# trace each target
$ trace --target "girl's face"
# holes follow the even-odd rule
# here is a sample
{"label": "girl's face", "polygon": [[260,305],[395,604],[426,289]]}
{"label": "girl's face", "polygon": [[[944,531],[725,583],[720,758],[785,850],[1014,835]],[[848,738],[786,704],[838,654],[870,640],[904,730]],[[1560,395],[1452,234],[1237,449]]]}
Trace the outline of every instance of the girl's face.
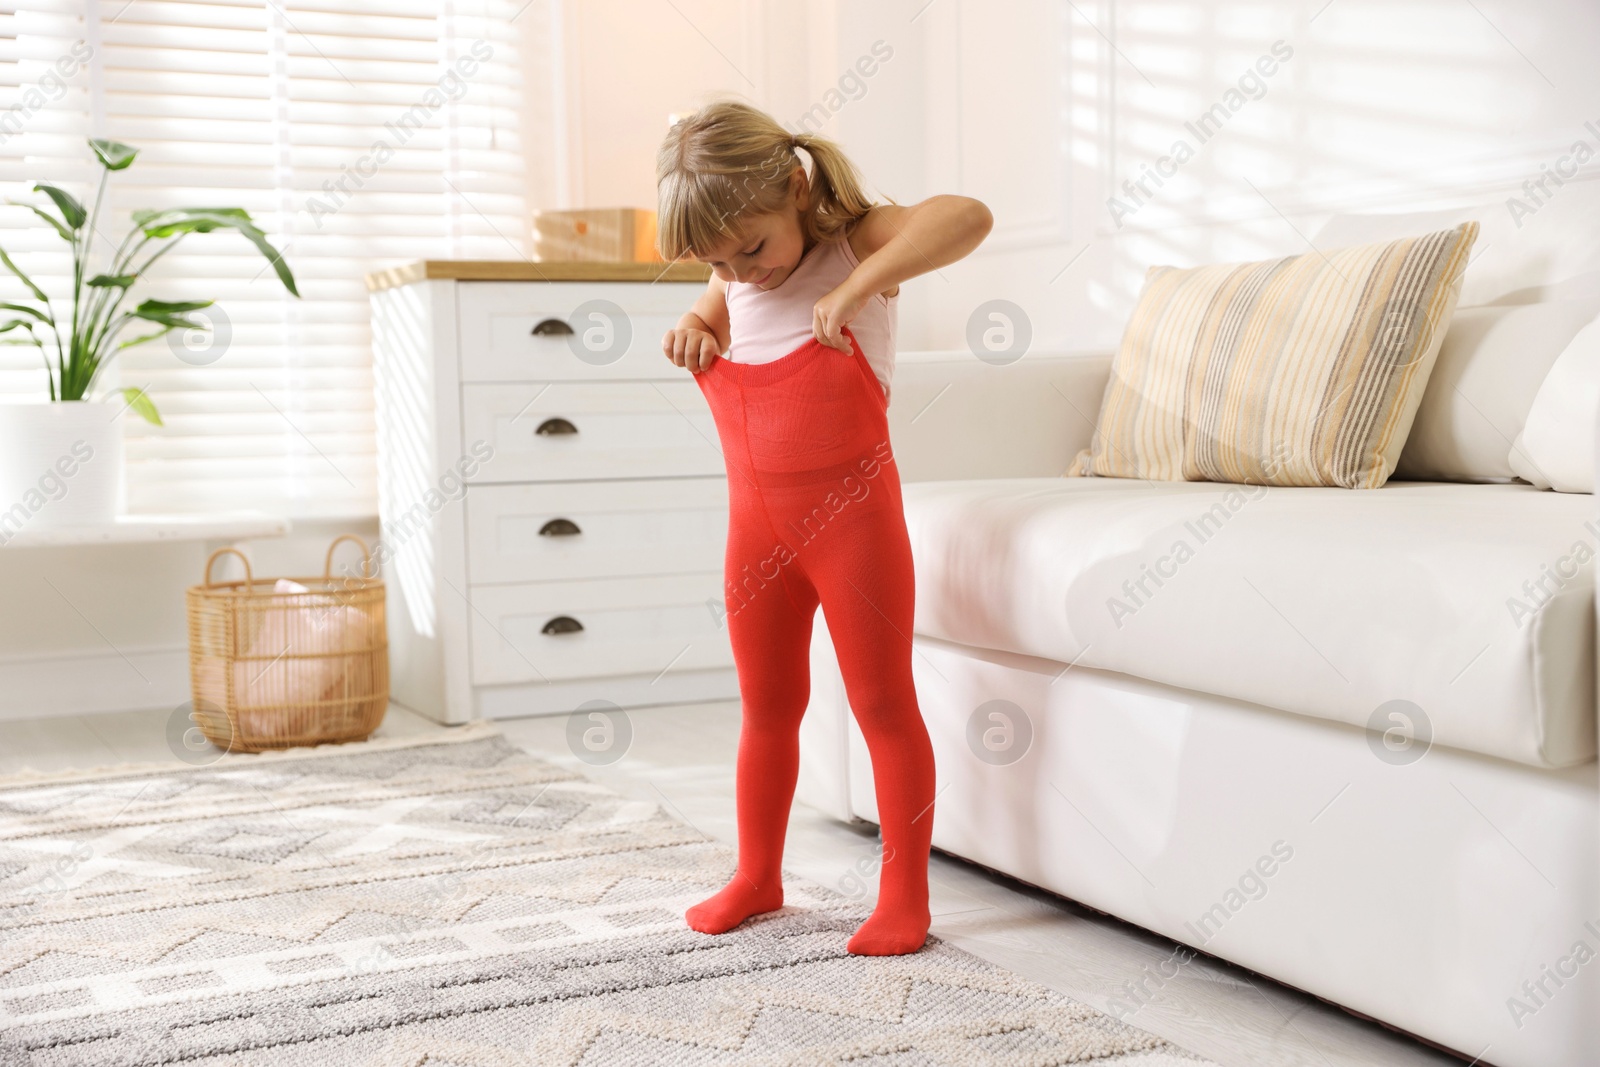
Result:
{"label": "girl's face", "polygon": [[768,291],[779,287],[799,263],[806,251],[804,234],[800,224],[800,216],[806,205],[807,181],[803,168],[797,168],[791,177],[789,202],[778,212],[751,215],[742,220],[743,239],[730,239],[709,253],[694,257],[711,266],[715,275],[724,282],[734,281],[757,285]]}

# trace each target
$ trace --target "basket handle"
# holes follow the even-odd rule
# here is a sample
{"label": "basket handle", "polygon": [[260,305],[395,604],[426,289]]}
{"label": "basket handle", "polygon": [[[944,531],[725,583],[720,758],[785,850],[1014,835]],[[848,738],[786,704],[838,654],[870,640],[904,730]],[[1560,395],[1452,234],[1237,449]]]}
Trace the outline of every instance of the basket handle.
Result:
{"label": "basket handle", "polygon": [[353,542],[361,548],[363,555],[360,576],[363,580],[374,580],[377,575],[367,576],[372,563],[371,552],[364,540],[355,535],[347,534],[338,537],[331,543],[325,560],[324,581],[331,581],[331,569],[334,552],[341,543],[348,541]]}
{"label": "basket handle", "polygon": [[248,558],[240,551],[231,547],[224,547],[218,549],[211,554],[206,563],[204,574],[204,585],[208,588],[213,588],[218,583],[213,583],[211,576],[213,566],[217,559],[226,554],[231,554],[239,558],[244,567],[246,578],[246,590],[250,589],[253,585],[253,576]]}

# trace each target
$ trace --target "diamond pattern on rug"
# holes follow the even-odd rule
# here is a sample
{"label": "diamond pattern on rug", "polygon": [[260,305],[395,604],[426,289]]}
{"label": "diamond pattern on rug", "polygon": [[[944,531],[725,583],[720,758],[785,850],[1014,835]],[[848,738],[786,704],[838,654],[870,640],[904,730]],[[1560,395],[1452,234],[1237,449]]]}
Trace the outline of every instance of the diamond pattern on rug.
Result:
{"label": "diamond pattern on rug", "polygon": [[215,856],[263,864],[275,864],[306,847],[320,835],[275,831],[259,824],[225,824],[211,829],[205,834],[193,837],[177,846],[173,851],[178,854]]}
{"label": "diamond pattern on rug", "polygon": [[867,911],[832,891],[791,878],[786,907],[717,938],[688,930],[681,913],[724,882],[735,857],[654,804],[631,801],[520,750],[484,725],[455,738],[229,757],[208,768],[133,768],[0,787],[0,1067],[314,1064],[332,1067],[490,1067],[617,1064],[1102,1064],[1120,1067],[1194,1067],[1207,1061],[933,939],[912,957],[851,957],[844,945]]}

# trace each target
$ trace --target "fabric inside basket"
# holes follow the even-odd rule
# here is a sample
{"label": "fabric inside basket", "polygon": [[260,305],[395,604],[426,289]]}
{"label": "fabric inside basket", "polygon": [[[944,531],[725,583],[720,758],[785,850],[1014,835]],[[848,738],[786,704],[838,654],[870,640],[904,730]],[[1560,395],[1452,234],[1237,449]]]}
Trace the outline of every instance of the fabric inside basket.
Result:
{"label": "fabric inside basket", "polygon": [[[318,603],[301,607],[278,603],[255,611],[260,623],[232,664],[234,706],[239,715],[239,729],[248,736],[268,736],[300,729],[283,721],[297,710],[337,696],[349,664],[349,653],[366,650],[366,616],[359,608]],[[198,689],[200,697],[221,709],[227,704],[222,661],[213,660],[201,665]],[[281,578],[273,586],[273,594],[309,593],[308,586]]]}

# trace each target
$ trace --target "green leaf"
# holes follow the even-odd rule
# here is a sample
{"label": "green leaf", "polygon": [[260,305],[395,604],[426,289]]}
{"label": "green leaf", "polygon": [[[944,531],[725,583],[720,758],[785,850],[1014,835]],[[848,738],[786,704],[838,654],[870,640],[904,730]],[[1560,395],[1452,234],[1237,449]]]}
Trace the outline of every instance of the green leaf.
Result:
{"label": "green leaf", "polygon": [[56,205],[70,228],[75,232],[81,229],[87,220],[87,211],[79,201],[69,193],[56,186],[37,182],[32,188],[37,192],[44,192]]}
{"label": "green leaf", "polygon": [[177,327],[169,326],[156,332],[144,335],[119,343],[116,347],[118,351],[154,340],[164,336]]}
{"label": "green leaf", "polygon": [[203,233],[224,228],[235,228],[242,224],[251,225],[247,215],[232,215],[217,209],[174,209],[162,212],[140,224],[149,238],[162,238],[182,233]]}
{"label": "green leaf", "polygon": [[114,288],[127,288],[134,284],[137,279],[137,275],[110,275],[100,274],[90,279],[86,284],[91,287]]}
{"label": "green leaf", "polygon": [[19,319],[10,319],[0,324],[0,334],[8,332],[19,327],[26,327],[29,325],[25,320]]}
{"label": "green leaf", "polygon": [[212,301],[194,302],[168,302],[153,300],[146,300],[127,314],[133,317],[163,325],[169,328],[205,329],[207,324],[187,317],[184,313],[211,305]]}
{"label": "green leaf", "polygon": [[2,248],[0,250],[0,261],[29,288],[35,297],[48,305],[48,298],[42,290],[23,272],[15,264]]}
{"label": "green leaf", "polygon": [[197,215],[226,217],[249,222],[253,221],[245,209],[237,207],[179,207],[162,209],[139,209],[130,213],[133,223],[142,227],[153,220],[170,218],[174,220]]}
{"label": "green leaf", "polygon": [[[241,223],[255,225],[246,209],[235,207],[178,207],[158,210],[145,210],[133,213],[132,218],[138,224],[146,227],[146,232],[153,236],[166,236],[180,232],[207,232],[212,229],[235,226]],[[159,223],[159,232],[151,232],[149,225],[152,221]]]}
{"label": "green leaf", "polygon": [[300,296],[293,276],[286,262],[279,251],[268,241],[264,233],[253,226],[240,226],[240,231],[268,259],[280,281],[289,292],[297,297]]}
{"label": "green leaf", "polygon": [[130,313],[131,317],[159,324],[172,329],[205,329],[207,324],[179,316],[172,316],[153,313],[142,313],[136,310]]}
{"label": "green leaf", "polygon": [[7,197],[6,203],[27,208],[54,228],[63,239],[71,244],[74,240],[74,234],[60,220],[49,214],[37,205]]}
{"label": "green leaf", "polygon": [[25,305],[4,302],[0,302],[0,309],[3,309],[25,313],[42,322],[47,322],[51,321],[49,317],[35,308]]}
{"label": "green leaf", "polygon": [[199,310],[212,305],[214,301],[209,300],[201,301],[185,301],[171,302],[153,299],[147,299],[140,304],[137,310],[168,313],[178,313]]}
{"label": "green leaf", "polygon": [[288,291],[296,296],[300,295],[291,271],[281,254],[268,240],[263,232],[255,225],[246,211],[240,208],[179,208],[150,215],[136,221],[148,238],[160,238],[189,233],[204,233],[222,229],[235,229],[248,239],[269,261],[279,279]]}
{"label": "green leaf", "polygon": [[128,167],[136,157],[138,150],[126,144],[112,140],[102,139],[90,139],[88,143],[101,163],[110,171],[119,171]]}
{"label": "green leaf", "polygon": [[151,423],[158,426],[164,425],[154,403],[142,389],[136,388],[125,388],[120,391],[131,409]]}

